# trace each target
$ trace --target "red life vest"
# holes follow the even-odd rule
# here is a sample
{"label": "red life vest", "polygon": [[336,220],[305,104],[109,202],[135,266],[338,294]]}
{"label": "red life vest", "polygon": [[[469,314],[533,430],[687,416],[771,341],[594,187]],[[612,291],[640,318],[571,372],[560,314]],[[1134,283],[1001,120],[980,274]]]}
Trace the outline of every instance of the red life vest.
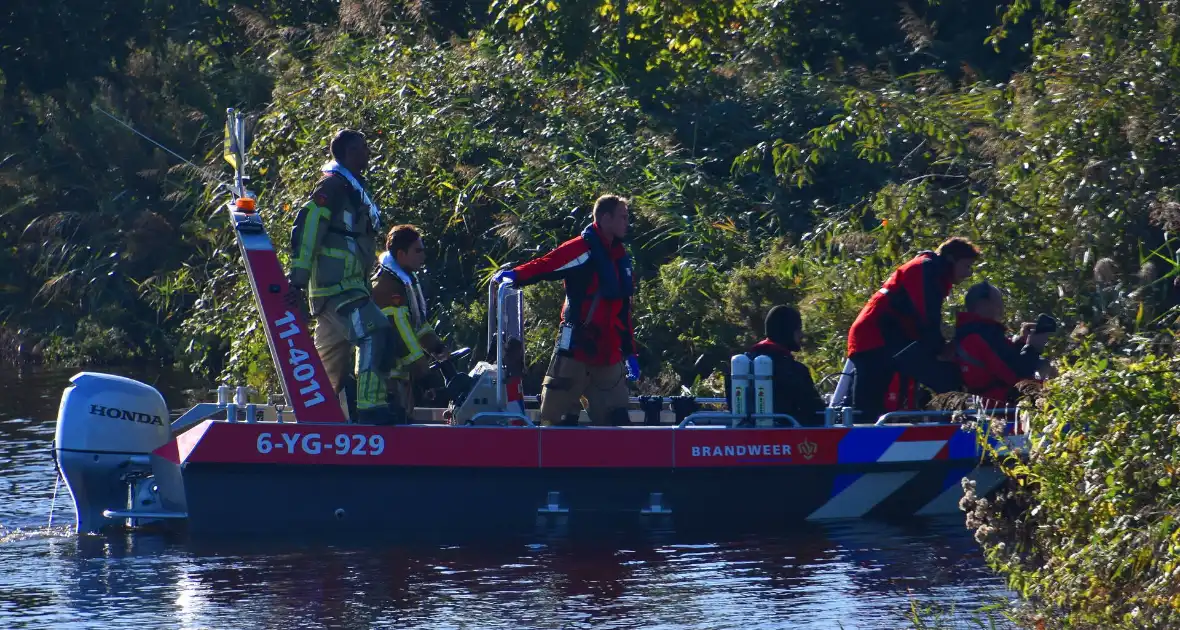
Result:
{"label": "red life vest", "polygon": [[1011,398],[1014,386],[1021,381],[1031,379],[1039,361],[1039,354],[1022,355],[1021,346],[1008,338],[1004,324],[969,312],[959,312],[956,317],[956,361],[960,367],[963,383],[967,391],[999,404],[1007,403]]}
{"label": "red life vest", "polygon": [[[636,351],[632,313],[632,269],[631,260],[622,242],[615,240],[609,245],[602,245],[597,226],[591,223],[581,235],[565,242],[552,252],[515,268],[517,285],[521,287],[543,280],[564,280],[566,293],[562,314],[563,321],[574,325],[576,331],[571,347],[574,360],[593,365],[615,365]],[[602,291],[607,286],[614,288],[609,292]],[[613,276],[604,280],[603,273]]]}
{"label": "red life vest", "polygon": [[848,355],[886,347],[888,340],[895,343],[915,341],[925,337],[941,337],[941,305],[951,290],[953,269],[950,262],[931,251],[923,251],[893,272],[878,292],[874,294],[864,306],[850,329],[847,350]]}
{"label": "red life vest", "polygon": [[898,373],[894,373],[885,397],[883,408],[885,412],[918,410],[918,384],[916,380]]}

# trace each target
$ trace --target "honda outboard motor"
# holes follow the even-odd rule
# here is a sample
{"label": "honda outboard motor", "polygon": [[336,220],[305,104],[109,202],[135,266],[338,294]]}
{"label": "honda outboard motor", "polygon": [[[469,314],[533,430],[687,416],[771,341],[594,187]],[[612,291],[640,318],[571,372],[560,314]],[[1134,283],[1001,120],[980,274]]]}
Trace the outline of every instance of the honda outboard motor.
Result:
{"label": "honda outboard motor", "polygon": [[78,533],[93,532],[122,519],[104,517],[104,510],[124,510],[129,505],[129,482],[147,477],[151,471],[149,454],[171,440],[170,416],[164,399],[156,389],[132,379],[99,373],[81,372],[72,378],[61,399],[55,437],[55,456],[74,502]]}

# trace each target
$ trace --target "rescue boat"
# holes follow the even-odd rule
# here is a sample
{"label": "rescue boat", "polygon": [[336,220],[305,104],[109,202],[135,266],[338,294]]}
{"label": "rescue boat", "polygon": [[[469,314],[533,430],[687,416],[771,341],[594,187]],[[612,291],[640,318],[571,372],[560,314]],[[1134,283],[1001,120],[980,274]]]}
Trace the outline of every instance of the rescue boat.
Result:
{"label": "rescue boat", "polygon": [[[160,393],[147,384],[116,375],[84,371],[72,377],[61,398],[53,454],[73,500],[79,534],[128,527],[167,528],[198,535],[268,533],[433,531],[476,524],[484,529],[563,528],[606,524],[693,529],[719,522],[756,522],[762,527],[832,519],[905,518],[958,512],[964,479],[973,481],[979,494],[992,493],[1005,479],[985,458],[985,445],[1019,449],[1021,437],[1011,421],[1003,438],[964,425],[948,411],[895,412],[861,421],[855,409],[841,405],[853,375],[848,364],[819,426],[801,427],[798,419],[772,413],[773,363],[735,355],[729,398],[641,397],[633,399],[629,427],[538,427],[535,399],[521,390],[524,355],[523,294],[510,284],[489,287],[487,354],[467,372],[458,372],[451,361],[440,362],[451,400],[447,408],[420,408],[408,426],[352,425],[326,378],[302,314],[286,307],[288,284],[250,193],[243,186],[244,155],[238,154],[233,198],[227,207],[284,393],[276,403],[252,403],[245,387],[221,386],[216,402],[199,403],[174,417]],[[244,147],[241,116],[230,109],[228,126],[236,147]]]}

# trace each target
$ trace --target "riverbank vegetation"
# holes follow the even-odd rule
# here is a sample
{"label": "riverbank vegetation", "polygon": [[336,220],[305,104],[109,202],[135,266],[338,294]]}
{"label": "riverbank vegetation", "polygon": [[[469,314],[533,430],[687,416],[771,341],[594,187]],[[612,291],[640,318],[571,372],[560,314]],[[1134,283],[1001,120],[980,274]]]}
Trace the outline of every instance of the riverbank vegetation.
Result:
{"label": "riverbank vegetation", "polygon": [[1018,617],[1032,628],[1171,628],[1180,623],[1180,496],[1177,486],[1180,452],[1180,358],[1148,352],[1129,360],[1096,356],[1087,349],[1077,352],[1074,366],[1037,395],[1030,416],[1031,439],[1028,459],[1006,459],[1009,487],[991,500],[969,494],[961,505],[968,512],[967,523],[986,552],[990,565],[1008,577],[1009,585],[1027,601]]}
{"label": "riverbank vegetation", "polygon": [[[709,390],[727,356],[754,339],[764,309],[780,301],[800,306],[809,338],[803,358],[820,378],[839,370],[851,319],[894,266],[952,233],[969,236],[985,250],[978,274],[1005,289],[1012,323],[1054,312],[1066,325],[1050,349],[1070,358],[1039,404],[1032,425],[1045,434],[1031,463],[1012,466],[1016,510],[970,505],[991,559],[1042,612],[1045,627],[1068,621],[1108,628],[1175,612],[1175,535],[1171,448],[1176,440],[1172,348],[1180,294],[1178,122],[1180,118],[1180,18],[1173,3],[1084,0],[1033,3],[720,0],[709,3],[643,0],[423,0],[70,2],[18,5],[0,23],[0,343],[16,360],[165,361],[274,390],[271,365],[214,182],[228,173],[220,157],[225,106],[253,113],[253,179],[271,235],[281,245],[326,156],[326,139],[342,125],[364,129],[375,149],[370,178],[388,221],[417,223],[429,240],[428,291],[447,335],[479,348],[485,281],[499,264],[526,260],[580,231],[595,196],[611,190],[634,198],[633,250],[640,284],[636,320],[645,391]],[[528,288],[530,389],[536,392],[553,336],[561,287]],[[191,164],[119,125],[123,119]],[[1137,591],[1135,598],[1116,597],[1115,583]],[[1094,431],[1058,431],[1085,421]]]}

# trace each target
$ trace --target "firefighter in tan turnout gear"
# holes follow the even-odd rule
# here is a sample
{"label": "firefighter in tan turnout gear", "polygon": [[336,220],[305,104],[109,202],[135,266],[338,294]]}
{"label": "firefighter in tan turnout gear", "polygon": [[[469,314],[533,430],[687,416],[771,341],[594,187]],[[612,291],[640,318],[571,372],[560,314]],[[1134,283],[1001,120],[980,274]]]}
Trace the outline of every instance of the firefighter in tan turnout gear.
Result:
{"label": "firefighter in tan turnout gear", "polygon": [[291,245],[292,268],[289,273],[293,301],[302,302],[310,298],[311,316],[316,319],[315,344],[335,392],[352,379],[354,363],[356,371],[355,413],[351,421],[366,424],[388,424],[394,420],[386,398],[386,380],[390,370],[388,349],[392,333],[388,320],[371,298],[369,275],[375,264],[377,235],[380,229],[380,212],[366,190],[362,175],[368,165],[369,151],[364,135],[354,130],[342,130],[332,139],[330,147],[333,159],[322,167],[323,177],[316,185],[309,200],[299,211],[293,226]]}
{"label": "firefighter in tan turnout gear", "polygon": [[393,369],[389,386],[389,395],[394,416],[407,423],[411,418],[415,402],[413,396],[415,380],[425,376],[432,361],[445,359],[447,355],[445,346],[427,319],[428,310],[424,293],[416,275],[425,263],[425,249],[419,230],[411,225],[398,225],[391,229],[386,242],[387,251],[381,255],[379,267],[373,279],[373,300],[387,317],[393,330],[391,345]]}

